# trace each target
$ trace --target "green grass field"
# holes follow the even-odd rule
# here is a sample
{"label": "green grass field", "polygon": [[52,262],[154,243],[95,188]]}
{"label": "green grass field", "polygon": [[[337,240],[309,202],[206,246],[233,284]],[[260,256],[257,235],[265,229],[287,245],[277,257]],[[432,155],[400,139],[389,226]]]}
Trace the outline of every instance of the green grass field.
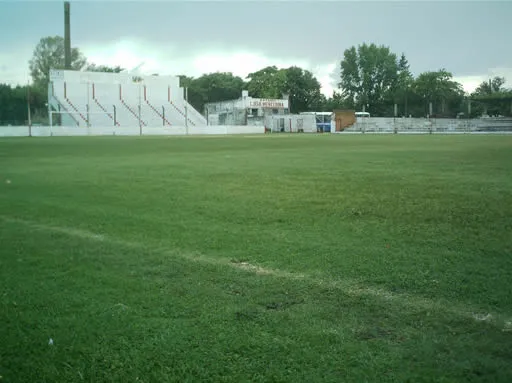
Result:
{"label": "green grass field", "polygon": [[187,137],[17,138],[0,140],[0,382],[437,382],[512,382],[512,136],[389,136],[275,135],[262,137]]}

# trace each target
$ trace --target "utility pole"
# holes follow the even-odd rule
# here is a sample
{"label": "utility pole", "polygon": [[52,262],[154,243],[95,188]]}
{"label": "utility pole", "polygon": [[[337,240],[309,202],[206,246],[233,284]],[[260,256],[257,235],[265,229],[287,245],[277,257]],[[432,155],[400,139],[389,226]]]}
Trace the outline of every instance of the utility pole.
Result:
{"label": "utility pole", "polygon": [[71,67],[71,51],[70,28],[70,5],[69,1],[64,1],[64,31],[65,65],[65,69],[70,71]]}

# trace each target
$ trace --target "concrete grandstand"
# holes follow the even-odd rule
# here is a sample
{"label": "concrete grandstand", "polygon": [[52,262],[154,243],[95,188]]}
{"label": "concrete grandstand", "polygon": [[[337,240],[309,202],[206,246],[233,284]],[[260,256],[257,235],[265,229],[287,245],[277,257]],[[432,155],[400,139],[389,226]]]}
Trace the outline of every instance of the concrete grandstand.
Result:
{"label": "concrete grandstand", "polygon": [[169,126],[207,126],[207,120],[185,100],[183,88],[179,87],[179,78],[174,76],[135,76],[129,73],[112,73],[86,72],[62,70],[51,70],[48,91],[48,108],[54,124],[65,126],[91,127],[106,126],[124,127]]}

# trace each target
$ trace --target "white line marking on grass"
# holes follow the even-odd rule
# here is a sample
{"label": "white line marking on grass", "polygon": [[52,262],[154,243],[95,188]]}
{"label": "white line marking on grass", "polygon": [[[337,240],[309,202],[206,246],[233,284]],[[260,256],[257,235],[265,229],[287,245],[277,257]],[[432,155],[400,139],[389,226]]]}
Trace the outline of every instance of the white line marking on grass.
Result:
{"label": "white line marking on grass", "polygon": [[377,298],[392,302],[409,309],[419,310],[429,316],[431,312],[439,311],[485,323],[493,323],[501,326],[503,331],[512,331],[512,319],[489,313],[483,314],[472,308],[444,300],[435,300],[405,293],[394,293],[385,289],[366,286],[356,281],[347,279],[331,279],[298,273],[294,273],[278,269],[264,268],[245,261],[236,261],[223,258],[210,257],[199,253],[175,251],[164,248],[150,247],[143,243],[120,240],[84,230],[44,224],[17,218],[0,215],[0,220],[9,223],[17,223],[33,229],[62,234],[83,239],[107,243],[137,250],[143,250],[183,259],[188,261],[229,267],[260,275],[266,275],[284,278],[292,280],[302,280],[319,286],[338,290],[350,296]]}
{"label": "white line marking on grass", "polygon": [[261,275],[271,275],[291,279],[304,279],[308,278],[303,274],[299,273],[293,273],[277,269],[266,268],[256,265],[254,265],[246,261],[242,262],[235,262],[233,261],[227,262],[224,260],[221,264],[226,264],[231,267]]}
{"label": "white line marking on grass", "polygon": [[12,217],[0,216],[3,221],[11,223],[17,223],[25,225],[37,230],[50,231],[67,235],[87,239],[91,239],[99,241],[106,240],[102,235],[97,234],[87,231],[79,229],[61,227],[49,225],[42,224],[34,222],[24,220]]}

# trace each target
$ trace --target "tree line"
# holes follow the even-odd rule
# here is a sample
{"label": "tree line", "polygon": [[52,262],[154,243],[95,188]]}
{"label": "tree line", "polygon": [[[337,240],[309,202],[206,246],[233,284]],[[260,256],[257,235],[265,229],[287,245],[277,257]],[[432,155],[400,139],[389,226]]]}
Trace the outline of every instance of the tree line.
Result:
{"label": "tree line", "polygon": [[[346,49],[339,64],[339,78],[338,89],[329,97],[322,95],[320,83],[311,71],[295,66],[280,69],[275,66],[270,66],[249,74],[245,80],[228,72],[207,73],[196,78],[180,75],[181,86],[188,88],[188,100],[195,108],[202,112],[206,103],[230,100],[240,98],[242,90],[248,90],[250,96],[258,98],[280,98],[286,95],[290,100],[290,110],[293,114],[308,111],[331,111],[335,109],[350,109],[370,112],[372,116],[389,117],[393,116],[432,117],[474,117],[486,114],[493,116],[512,116],[512,90],[505,88],[505,78],[497,77],[484,82],[471,94],[465,94],[461,84],[454,80],[452,73],[443,68],[413,76],[405,54],[397,55],[387,46],[363,43]],[[29,65],[32,81],[30,85],[13,87],[6,84],[0,84],[0,124],[26,124],[29,104],[33,123],[47,123],[47,89],[50,68],[64,69],[64,39],[60,36],[50,36],[41,39],[35,48]],[[122,67],[111,67],[90,63],[78,47],[71,50],[72,69],[105,72],[122,72]]]}

